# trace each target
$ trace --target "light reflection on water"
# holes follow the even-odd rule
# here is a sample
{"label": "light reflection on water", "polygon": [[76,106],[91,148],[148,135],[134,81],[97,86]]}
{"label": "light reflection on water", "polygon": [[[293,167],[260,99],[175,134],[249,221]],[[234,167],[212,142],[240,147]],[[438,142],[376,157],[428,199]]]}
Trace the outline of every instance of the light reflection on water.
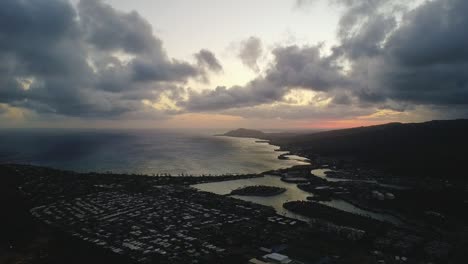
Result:
{"label": "light reflection on water", "polygon": [[230,173],[234,174],[257,173],[275,169],[284,168],[308,163],[296,159],[280,160],[278,156],[287,152],[277,151],[278,147],[265,143],[260,143],[255,139],[213,136],[213,131],[132,130],[91,130],[59,129],[16,129],[4,130],[0,129],[0,163],[22,163],[45,166],[82,172],[93,171],[101,172],[105,171],[152,174],[165,173],[176,175],[184,173],[193,175],[210,174],[217,175]]}
{"label": "light reflection on water", "polygon": [[286,191],[278,195],[269,197],[247,196],[232,196],[239,199],[273,207],[278,214],[301,220],[307,221],[307,218],[293,213],[283,208],[283,203],[290,201],[305,200],[310,194],[297,188],[295,184],[283,182],[279,177],[271,176],[263,176],[265,177],[246,179],[209,183],[193,185],[196,189],[223,195],[229,194],[231,191],[244,186],[263,185],[281,187],[286,189]]}
{"label": "light reflection on water", "polygon": [[[281,187],[287,189],[284,193],[274,196],[268,197],[246,196],[231,196],[239,199],[273,207],[278,214],[308,222],[308,218],[291,212],[283,208],[283,203],[290,201],[306,201],[308,196],[313,196],[313,195],[298,188],[296,184],[283,182],[279,177],[266,175],[266,176],[259,178],[255,178],[200,184],[191,186],[202,191],[210,192],[221,195],[229,194],[233,190],[244,186],[263,185]],[[325,201],[320,203],[345,211],[370,217],[379,220],[398,224],[402,223],[396,218],[389,215],[376,213],[361,209],[343,200],[334,200],[330,201]]]}
{"label": "light reflection on water", "polygon": [[325,179],[330,182],[342,182],[351,181],[358,182],[371,183],[379,185],[379,186],[388,188],[392,189],[401,190],[409,189],[409,187],[391,184],[387,184],[381,183],[376,180],[359,180],[355,179],[339,178],[327,177],[326,172],[332,171],[334,170],[328,169],[313,169],[310,173],[318,177]]}

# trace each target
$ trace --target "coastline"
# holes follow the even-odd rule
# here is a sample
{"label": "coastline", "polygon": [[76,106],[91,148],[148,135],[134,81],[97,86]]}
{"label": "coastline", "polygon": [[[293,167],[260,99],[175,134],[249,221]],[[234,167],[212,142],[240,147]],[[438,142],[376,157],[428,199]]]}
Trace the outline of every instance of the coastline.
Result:
{"label": "coastline", "polygon": [[[280,154],[277,157],[278,160],[292,160],[305,163],[307,164],[295,165],[287,168],[289,168],[297,166],[303,166],[312,165],[311,161],[308,157],[300,156],[303,154],[299,153],[295,153],[295,152],[290,150],[284,149],[284,147],[278,144],[275,144],[272,139],[258,138],[252,137],[236,136],[221,134],[216,134],[212,136],[221,137],[237,138],[254,140],[254,143],[264,144],[265,143],[271,146],[276,147],[275,152],[285,152]],[[287,156],[296,156],[302,158],[300,159],[292,159]],[[262,174],[270,171],[272,170],[270,170],[259,173]]]}
{"label": "coastline", "polygon": [[[126,130],[110,130],[98,129],[93,131],[89,130],[46,131],[26,130],[16,133],[2,134],[5,138],[0,144],[0,163],[17,163],[51,167],[64,170],[71,170],[84,173],[95,172],[109,172],[118,173],[156,175],[210,175],[260,173],[270,170],[289,167],[294,161],[278,161],[274,146],[254,140],[241,141],[231,137],[213,137],[213,131],[166,131],[155,129],[143,131],[130,129]],[[15,142],[24,142],[24,144],[15,144]]]}

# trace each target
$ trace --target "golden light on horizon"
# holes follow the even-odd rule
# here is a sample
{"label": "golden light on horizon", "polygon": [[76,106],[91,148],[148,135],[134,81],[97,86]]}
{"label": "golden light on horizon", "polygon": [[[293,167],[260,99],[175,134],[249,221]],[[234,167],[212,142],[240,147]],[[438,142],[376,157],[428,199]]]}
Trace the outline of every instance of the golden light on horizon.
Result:
{"label": "golden light on horizon", "polygon": [[219,114],[199,113],[187,113],[183,114],[176,115],[172,118],[164,121],[164,126],[175,128],[186,128],[190,127],[197,128],[203,128],[210,127],[214,128],[225,127],[235,127],[244,118],[236,116]]}

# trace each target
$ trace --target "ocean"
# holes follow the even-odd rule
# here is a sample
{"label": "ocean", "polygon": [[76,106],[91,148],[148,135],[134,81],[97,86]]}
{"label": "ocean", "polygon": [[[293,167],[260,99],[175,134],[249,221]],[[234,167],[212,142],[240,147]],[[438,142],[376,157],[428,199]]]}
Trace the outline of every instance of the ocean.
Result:
{"label": "ocean", "polygon": [[18,163],[45,166],[82,172],[105,172],[109,171],[121,173],[154,174],[167,174],[178,175],[182,174],[201,175],[208,175],[258,173],[269,170],[290,167],[295,165],[306,164],[301,158],[292,156],[290,160],[281,160],[276,157],[285,152],[276,151],[278,147],[252,139],[214,136],[215,131],[194,131],[190,132],[173,130],[82,130],[60,129],[2,129],[0,133],[0,163]]}

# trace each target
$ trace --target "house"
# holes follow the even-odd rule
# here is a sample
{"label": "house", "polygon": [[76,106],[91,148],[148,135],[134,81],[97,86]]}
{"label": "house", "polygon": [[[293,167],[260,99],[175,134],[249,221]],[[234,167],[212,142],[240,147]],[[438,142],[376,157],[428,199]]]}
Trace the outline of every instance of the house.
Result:
{"label": "house", "polygon": [[276,253],[272,253],[270,254],[266,254],[268,255],[263,256],[264,259],[272,263],[283,264],[287,264],[292,262],[292,260],[287,256],[280,254]]}

